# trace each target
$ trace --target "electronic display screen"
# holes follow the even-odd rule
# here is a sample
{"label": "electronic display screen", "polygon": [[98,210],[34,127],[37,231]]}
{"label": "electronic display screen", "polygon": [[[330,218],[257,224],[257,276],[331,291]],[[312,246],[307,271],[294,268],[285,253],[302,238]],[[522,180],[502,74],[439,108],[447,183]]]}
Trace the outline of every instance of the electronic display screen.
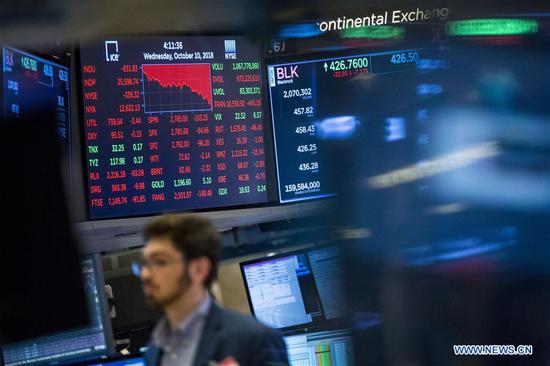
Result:
{"label": "electronic display screen", "polygon": [[[88,256],[82,260],[81,265],[85,291],[87,298],[90,321],[89,326],[15,343],[0,345],[4,364],[10,366],[48,364],[59,364],[73,362],[79,360],[88,359],[107,354],[109,350],[109,341],[106,329],[106,316],[103,284],[99,281],[98,264],[99,259],[93,256]],[[59,306],[63,306],[61,298]]]}
{"label": "electronic display screen", "polygon": [[[349,55],[332,58],[321,58],[295,62],[273,63],[268,66],[269,95],[271,104],[280,202],[290,202],[331,196],[337,194],[337,174],[329,171],[331,165],[346,164],[346,160],[334,153],[333,147],[336,143],[350,138],[366,126],[374,132],[373,138],[383,142],[392,142],[405,139],[407,132],[407,121],[413,118],[398,114],[402,106],[394,104],[395,100],[416,101],[417,93],[416,86],[400,76],[405,72],[416,70],[421,51],[413,49]],[[385,113],[380,115],[382,109]]]}
{"label": "electronic display screen", "polygon": [[328,365],[349,366],[354,365],[352,332],[347,329],[334,330],[310,333],[288,336],[284,337],[289,359],[290,366],[299,366],[312,365],[319,366]]}
{"label": "electronic display screen", "polygon": [[260,321],[272,327],[285,330],[293,330],[298,328],[325,325],[330,321],[336,321],[345,315],[346,310],[342,280],[341,251],[338,247],[327,247],[325,248],[316,248],[284,254],[280,256],[263,258],[249,262],[241,263],[241,269],[251,309],[255,317]]}
{"label": "electronic display screen", "polygon": [[264,139],[264,115],[261,72],[261,49],[244,36],[180,37],[157,37],[117,38],[82,45],[80,49],[86,157],[90,217],[94,219],[151,214],[167,211],[186,210],[264,203],[268,201]]}
{"label": "electronic display screen", "polygon": [[58,62],[53,62],[24,51],[11,47],[3,46],[3,117],[7,119],[25,119],[37,112],[50,111],[55,114],[55,118],[57,125],[57,132],[60,142],[61,155],[66,176],[70,177],[70,134],[69,71],[67,67]]}

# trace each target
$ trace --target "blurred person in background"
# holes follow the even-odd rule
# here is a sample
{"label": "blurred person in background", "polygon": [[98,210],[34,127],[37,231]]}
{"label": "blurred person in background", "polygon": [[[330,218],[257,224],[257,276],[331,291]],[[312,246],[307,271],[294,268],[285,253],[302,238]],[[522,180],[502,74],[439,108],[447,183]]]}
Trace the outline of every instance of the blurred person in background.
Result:
{"label": "blurred person in background", "polygon": [[144,230],[146,244],[142,251],[143,261],[135,264],[135,270],[139,272],[147,302],[152,306],[163,310],[165,314],[153,331],[150,345],[146,354],[146,358],[148,366],[223,365],[287,365],[288,361],[284,341],[276,331],[262,325],[251,317],[239,314],[222,308],[214,302],[209,290],[216,277],[220,255],[220,236],[208,220],[190,215],[165,215],[149,223]]}

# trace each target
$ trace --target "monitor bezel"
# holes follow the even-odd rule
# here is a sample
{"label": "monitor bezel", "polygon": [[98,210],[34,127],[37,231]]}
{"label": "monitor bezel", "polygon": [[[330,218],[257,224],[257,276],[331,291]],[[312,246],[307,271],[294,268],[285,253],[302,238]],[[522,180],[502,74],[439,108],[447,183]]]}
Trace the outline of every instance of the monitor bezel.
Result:
{"label": "monitor bezel", "polygon": [[267,192],[267,198],[265,202],[193,209],[177,209],[166,211],[158,211],[146,213],[138,213],[134,215],[123,215],[92,217],[89,202],[88,166],[86,160],[86,149],[84,107],[82,77],[82,66],[81,49],[86,41],[76,44],[73,50],[75,70],[78,118],[79,137],[82,170],[81,174],[85,197],[82,206],[86,213],[86,221],[98,221],[153,217],[163,213],[198,213],[219,212],[243,209],[260,208],[279,206],[279,196],[275,163],[275,155],[272,128],[271,113],[268,105],[269,99],[267,93],[268,86],[264,71],[266,70],[265,44],[250,33],[239,31],[233,32],[207,32],[203,33],[193,32],[154,32],[146,34],[135,33],[131,34],[111,34],[88,40],[88,42],[100,41],[108,38],[133,39],[145,38],[178,37],[212,38],[219,37],[241,37],[245,38],[258,49],[260,67],[262,98],[262,110],[264,117],[263,121],[264,151]]}

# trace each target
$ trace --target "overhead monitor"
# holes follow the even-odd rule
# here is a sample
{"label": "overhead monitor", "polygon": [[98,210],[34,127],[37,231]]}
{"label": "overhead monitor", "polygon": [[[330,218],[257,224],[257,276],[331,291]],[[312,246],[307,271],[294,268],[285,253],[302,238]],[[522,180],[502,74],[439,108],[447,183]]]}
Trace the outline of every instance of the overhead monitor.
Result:
{"label": "overhead monitor", "polygon": [[58,60],[43,57],[8,46],[2,46],[3,64],[3,118],[8,119],[19,119],[24,120],[41,112],[49,112],[55,115],[65,176],[70,178],[70,155],[71,147],[70,112],[69,69],[64,63]]}
{"label": "overhead monitor", "polygon": [[244,36],[204,36],[170,37],[111,38],[81,45],[80,52],[86,159],[90,219],[96,219],[153,214],[168,211],[191,210],[260,204],[268,201],[264,128],[265,117],[262,88],[261,65],[261,47]]}
{"label": "overhead monitor", "polygon": [[[417,98],[417,86],[412,79],[403,76],[417,70],[417,62],[421,54],[419,48],[378,52],[360,53],[341,52],[323,57],[303,56],[299,59],[270,59],[267,69],[279,192],[279,202],[294,202],[333,196],[338,193],[338,171],[331,173],[331,166],[344,167],[357,159],[353,151],[338,153],[333,149],[338,143],[358,135],[359,131],[368,129],[369,142],[399,144],[411,134],[412,122],[416,117],[403,112],[403,107]],[[391,161],[373,155],[372,160],[386,162],[385,169],[392,167]]]}
{"label": "overhead monitor", "polygon": [[251,310],[255,317],[266,325],[286,331],[305,328],[314,328],[341,321],[346,313],[344,290],[342,286],[341,250],[337,247],[326,247],[322,248],[314,248],[241,263],[241,269]]}
{"label": "overhead monitor", "polygon": [[[82,272],[87,299],[90,318],[89,326],[15,343],[0,345],[4,366],[56,365],[76,362],[108,354],[112,349],[110,325],[107,316],[106,302],[99,256],[87,256],[81,261]],[[63,307],[63,299],[59,299],[59,304]]]}

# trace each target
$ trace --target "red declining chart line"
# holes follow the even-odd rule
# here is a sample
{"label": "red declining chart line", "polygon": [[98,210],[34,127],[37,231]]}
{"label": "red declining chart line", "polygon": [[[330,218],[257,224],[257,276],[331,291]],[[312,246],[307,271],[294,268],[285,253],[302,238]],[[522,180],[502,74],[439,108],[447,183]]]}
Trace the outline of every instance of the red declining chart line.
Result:
{"label": "red declining chart line", "polygon": [[193,92],[199,95],[212,107],[211,81],[210,68],[210,64],[167,64],[165,65],[142,65],[142,70],[148,81],[157,81],[163,88],[176,87],[182,89],[187,86]]}

